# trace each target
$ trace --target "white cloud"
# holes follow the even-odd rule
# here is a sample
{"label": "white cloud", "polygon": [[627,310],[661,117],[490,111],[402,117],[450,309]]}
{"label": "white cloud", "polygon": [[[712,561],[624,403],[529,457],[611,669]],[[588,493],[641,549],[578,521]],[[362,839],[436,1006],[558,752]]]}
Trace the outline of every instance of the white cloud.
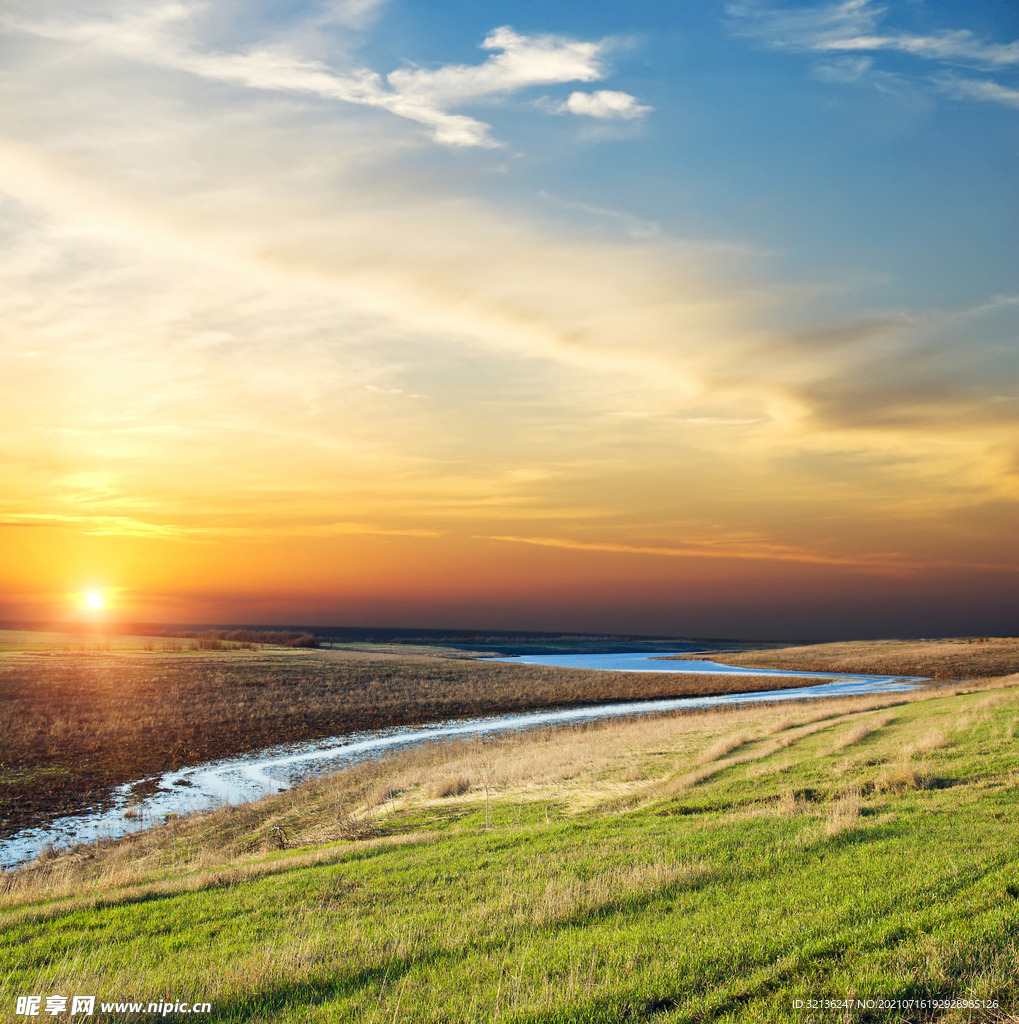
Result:
{"label": "white cloud", "polygon": [[[436,68],[398,69],[385,76],[364,67],[339,72],[323,61],[312,60],[297,50],[293,41],[283,44],[269,42],[238,52],[211,49],[186,38],[186,28],[202,9],[197,6],[172,3],[146,9],[108,7],[103,16],[84,21],[69,17],[7,17],[7,27],[38,36],[75,43],[144,64],[176,69],[207,79],[261,90],[309,94],[330,100],[382,109],[430,128],[436,142],[462,147],[499,145],[491,136],[489,125],[473,117],[453,112],[451,108],[481,99],[492,100],[532,86],[597,81],[605,76],[604,56],[608,42],[585,42],[552,35],[525,36],[506,26],[493,30],[480,45],[492,55],[479,65],[450,64]],[[589,98],[577,93],[568,100],[569,110],[598,117],[636,117],[647,110],[626,94],[602,91]],[[376,0],[347,0],[333,8],[336,23],[369,18],[379,4]]]}
{"label": "white cloud", "polygon": [[580,42],[548,35],[532,37],[523,36],[504,26],[493,31],[482,43],[482,48],[498,52],[481,65],[449,65],[433,70],[418,69],[393,71],[387,78],[389,85],[401,95],[423,97],[433,104],[451,104],[537,85],[579,81],[590,82],[603,78],[605,73],[600,59],[606,48],[606,43]]}
{"label": "white cloud", "polygon": [[642,116],[654,108],[639,105],[635,97],[627,93],[607,90],[599,90],[593,93],[573,92],[562,106],[562,110],[578,115],[590,116],[601,119],[634,119]]}

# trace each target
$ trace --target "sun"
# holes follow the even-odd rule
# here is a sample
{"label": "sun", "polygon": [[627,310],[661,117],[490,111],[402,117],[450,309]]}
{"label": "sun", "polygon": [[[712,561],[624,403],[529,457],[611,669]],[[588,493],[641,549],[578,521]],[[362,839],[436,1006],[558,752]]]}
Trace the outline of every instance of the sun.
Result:
{"label": "sun", "polygon": [[94,592],[92,592],[85,595],[85,603],[88,608],[98,610],[105,607],[105,603],[101,594]]}

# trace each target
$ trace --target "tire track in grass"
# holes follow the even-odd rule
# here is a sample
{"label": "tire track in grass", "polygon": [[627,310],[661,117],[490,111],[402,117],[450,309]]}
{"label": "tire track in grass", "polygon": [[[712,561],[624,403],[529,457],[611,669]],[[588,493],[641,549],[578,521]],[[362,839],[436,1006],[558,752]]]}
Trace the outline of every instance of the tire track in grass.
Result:
{"label": "tire track in grass", "polygon": [[[666,792],[672,794],[690,789],[729,768],[765,759],[816,733],[844,724],[861,716],[873,714],[872,709],[866,711],[830,716],[816,722],[800,725],[793,724],[782,730],[779,736],[754,751],[731,758],[718,757],[704,766],[668,783],[665,788]],[[745,734],[738,734],[729,740],[719,741],[701,756],[704,760],[716,748],[722,753],[765,740],[767,734],[749,737]],[[732,741],[732,746],[727,746]]]}

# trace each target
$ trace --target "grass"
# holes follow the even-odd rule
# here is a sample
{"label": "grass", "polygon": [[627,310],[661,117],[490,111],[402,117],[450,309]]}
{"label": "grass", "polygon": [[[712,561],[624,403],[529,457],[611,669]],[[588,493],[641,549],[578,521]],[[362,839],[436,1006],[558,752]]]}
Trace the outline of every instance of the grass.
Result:
{"label": "grass", "polygon": [[997,677],[1019,672],[1019,638],[979,638],[973,637],[938,640],[900,641],[896,640],[860,641],[790,647],[778,650],[736,652],[723,656],[726,664],[755,668],[773,668],[791,671],[810,671],[919,676],[938,680]]}
{"label": "grass", "polygon": [[[415,750],[253,804],[174,821],[162,829],[52,857],[5,877],[0,902],[0,1007],[11,1008],[16,993],[82,992],[113,999],[211,1001],[214,1020],[235,1022],[572,1021],[1004,1020],[1019,997],[1019,854],[1015,829],[1019,787],[1013,745],[1019,710],[1019,678],[908,695],[843,699],[810,706],[756,707],[620,722]],[[796,1000],[848,998],[997,1000],[998,1011],[865,1009],[830,1014],[796,1008]],[[365,823],[364,838],[343,838],[353,822]]]}
{"label": "grass", "polygon": [[162,772],[277,744],[389,726],[536,708],[793,687],[812,684],[810,680],[743,676],[612,673],[381,653],[303,650],[189,650],[198,641],[111,637],[101,643],[48,634],[0,634],[0,838],[55,814],[73,811],[106,800],[113,786]]}

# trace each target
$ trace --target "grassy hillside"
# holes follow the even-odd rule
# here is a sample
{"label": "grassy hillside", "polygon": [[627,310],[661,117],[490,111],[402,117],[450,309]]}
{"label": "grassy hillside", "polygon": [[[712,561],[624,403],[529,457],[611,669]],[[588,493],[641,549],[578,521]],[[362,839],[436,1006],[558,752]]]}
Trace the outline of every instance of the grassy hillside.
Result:
{"label": "grassy hillside", "polygon": [[[40,862],[6,878],[0,904],[1,1013],[12,1014],[15,994],[87,993],[111,1000],[208,1000],[218,1021],[577,1021],[998,1020],[1016,1004],[1019,961],[1019,773],[1014,751],[1019,712],[1019,678],[941,692],[667,717],[409,752],[243,808],[175,821],[158,830]],[[809,999],[996,1000],[1000,1008],[813,1010]]]}

